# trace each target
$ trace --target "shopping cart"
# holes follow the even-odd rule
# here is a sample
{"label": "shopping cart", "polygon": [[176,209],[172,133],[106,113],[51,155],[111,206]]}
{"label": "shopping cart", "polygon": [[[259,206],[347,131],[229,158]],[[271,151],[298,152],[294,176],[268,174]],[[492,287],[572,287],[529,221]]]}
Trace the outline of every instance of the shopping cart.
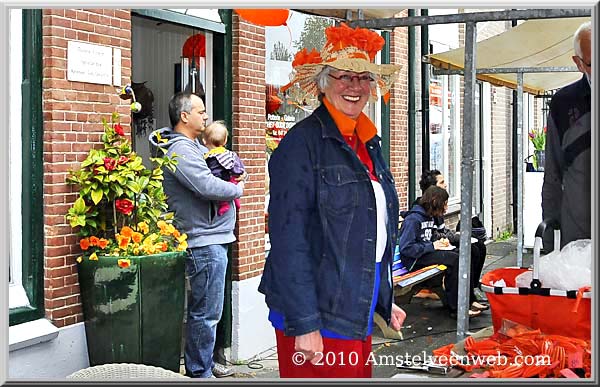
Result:
{"label": "shopping cart", "polygon": [[[494,331],[498,331],[502,325],[502,319],[508,319],[548,334],[555,334],[586,339],[591,339],[591,302],[592,292],[577,289],[571,290],[561,290],[542,287],[539,278],[540,254],[542,243],[542,238],[548,226],[554,230],[554,249],[560,249],[560,225],[554,221],[541,222],[536,231],[533,255],[533,268],[532,281],[530,287],[516,287],[516,277],[529,270],[528,268],[510,267],[492,270],[483,276],[481,282],[481,289],[485,291],[491,307]],[[505,286],[494,286],[499,280],[504,280]]]}

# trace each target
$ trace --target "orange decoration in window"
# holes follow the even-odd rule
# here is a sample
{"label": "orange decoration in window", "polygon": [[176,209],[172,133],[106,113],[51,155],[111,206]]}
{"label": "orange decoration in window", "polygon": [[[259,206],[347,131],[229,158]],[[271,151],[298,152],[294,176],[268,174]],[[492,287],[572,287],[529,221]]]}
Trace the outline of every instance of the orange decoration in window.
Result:
{"label": "orange decoration in window", "polygon": [[233,9],[240,17],[246,21],[259,25],[264,26],[281,26],[286,25],[287,20],[289,17],[290,11],[287,9]]}

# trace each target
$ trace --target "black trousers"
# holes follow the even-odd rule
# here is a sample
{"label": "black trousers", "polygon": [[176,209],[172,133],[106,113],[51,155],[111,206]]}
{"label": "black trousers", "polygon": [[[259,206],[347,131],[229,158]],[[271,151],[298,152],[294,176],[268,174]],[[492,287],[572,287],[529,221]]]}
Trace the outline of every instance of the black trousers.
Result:
{"label": "black trousers", "polygon": [[[445,292],[448,308],[453,311],[457,310],[458,291],[458,285],[459,255],[458,250],[437,250],[426,254],[417,259],[413,271],[435,264],[444,264],[447,268],[444,275]],[[480,247],[473,243],[471,246],[470,292],[469,297],[469,306],[476,299],[473,289],[478,286],[484,262],[485,252],[482,257]]]}

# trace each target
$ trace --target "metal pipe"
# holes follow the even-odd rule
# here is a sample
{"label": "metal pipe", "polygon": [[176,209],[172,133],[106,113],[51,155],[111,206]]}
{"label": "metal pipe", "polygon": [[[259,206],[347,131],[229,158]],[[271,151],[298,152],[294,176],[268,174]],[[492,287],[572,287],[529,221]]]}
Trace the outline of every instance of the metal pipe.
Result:
{"label": "metal pipe", "polygon": [[[424,172],[430,169],[430,147],[429,124],[429,85],[430,81],[429,76],[429,64],[425,62],[421,62],[421,110],[422,114],[421,118],[422,126],[421,130],[422,136],[422,157],[421,170]],[[428,25],[421,25],[421,58],[425,57],[425,55],[429,54],[429,48]],[[427,9],[421,9],[421,15],[427,15],[428,11]]]}
{"label": "metal pipe", "polygon": [[[519,72],[524,73],[561,72],[578,72],[579,70],[574,66],[556,66],[554,67],[525,67],[493,68],[482,68],[476,69],[476,74],[511,74]],[[437,68],[433,70],[433,75],[460,75],[464,74],[464,70],[460,69],[439,69]]]}
{"label": "metal pipe", "polygon": [[516,136],[517,148],[517,215],[517,266],[522,268],[523,258],[523,173],[524,163],[522,162],[523,158],[523,139],[522,135],[523,131],[523,73],[517,73],[517,97],[516,102],[517,124]]}
{"label": "metal pipe", "polygon": [[[415,200],[416,196],[415,192],[416,188],[416,178],[415,174],[416,170],[416,112],[415,89],[415,61],[416,39],[416,32],[414,26],[409,26],[408,29],[408,176],[408,207]],[[415,9],[408,9],[408,17],[415,16]]]}
{"label": "metal pipe", "polygon": [[591,16],[591,8],[580,8],[576,9],[539,9],[492,11],[428,16],[426,15],[398,18],[384,18],[349,22],[348,25],[355,27],[360,27],[374,29],[381,29],[408,26],[421,26],[435,24],[445,24],[475,22],[518,20],[557,18],[587,17]]}
{"label": "metal pipe", "polygon": [[476,62],[476,45],[477,27],[475,22],[467,22],[465,26],[465,71],[463,133],[461,139],[462,158],[461,165],[461,204],[459,264],[457,326],[457,340],[464,339],[468,331],[469,325],[468,313],[470,305],[469,301],[471,288],[470,283],[471,252],[472,208],[472,198],[474,161],[473,157],[474,149],[474,130],[476,125],[475,120],[476,115],[474,101],[476,82],[475,70]]}

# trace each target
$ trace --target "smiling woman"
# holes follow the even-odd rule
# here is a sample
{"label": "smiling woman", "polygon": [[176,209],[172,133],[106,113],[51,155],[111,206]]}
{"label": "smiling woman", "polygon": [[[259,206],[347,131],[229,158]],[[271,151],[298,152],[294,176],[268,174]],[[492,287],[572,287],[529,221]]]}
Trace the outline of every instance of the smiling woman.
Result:
{"label": "smiling woman", "polygon": [[[271,248],[259,288],[270,310],[269,318],[276,332],[279,369],[281,378],[298,377],[371,377],[371,363],[366,361],[371,351],[371,337],[375,310],[395,330],[399,330],[406,316],[403,310],[392,303],[392,285],[383,279],[391,277],[392,258],[397,234],[399,203],[394,181],[383,157],[376,126],[363,111],[369,101],[375,101],[380,93],[386,96],[400,67],[393,65],[378,65],[373,62],[376,54],[384,46],[384,39],[375,32],[359,28],[353,29],[344,24],[324,29],[327,41],[321,51],[302,49],[293,60],[294,80],[280,89],[302,91],[288,94],[300,97],[299,104],[317,99],[322,103],[311,115],[294,126],[273,152],[269,164],[270,186],[269,219]],[[334,352],[338,358],[324,362],[319,354]],[[351,354],[357,360],[349,364],[343,358]]]}

